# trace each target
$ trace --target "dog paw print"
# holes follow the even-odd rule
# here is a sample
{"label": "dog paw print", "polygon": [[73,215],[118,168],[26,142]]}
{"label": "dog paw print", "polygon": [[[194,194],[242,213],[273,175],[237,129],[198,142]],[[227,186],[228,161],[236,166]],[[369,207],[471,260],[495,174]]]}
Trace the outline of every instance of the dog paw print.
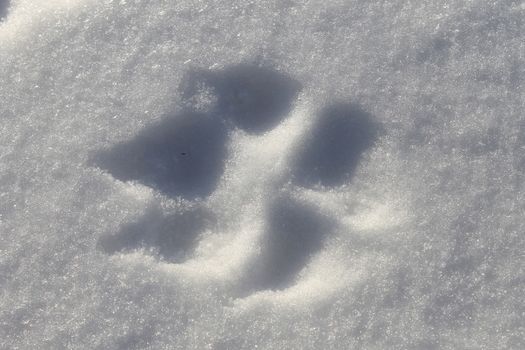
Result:
{"label": "dog paw print", "polygon": [[[300,116],[294,132],[288,132],[286,123],[295,118],[301,87],[300,83],[284,73],[255,65],[242,64],[217,71],[197,70],[188,74],[180,89],[186,103],[185,111],[144,130],[134,138],[101,152],[93,159],[93,163],[120,181],[138,183],[149,187],[164,197],[188,204],[171,211],[158,206],[149,207],[137,221],[124,225],[119,232],[102,237],[98,247],[107,254],[124,254],[137,251],[155,256],[160,262],[178,265],[191,264],[197,260],[196,255],[206,254],[206,244],[227,227],[234,232],[224,236],[226,241],[238,236],[235,230],[251,232],[247,236],[260,248],[246,253],[248,257],[238,263],[244,265],[238,295],[246,295],[263,290],[282,290],[294,284],[300,272],[323,246],[327,237],[340,224],[336,217],[320,210],[316,203],[301,201],[294,193],[311,190],[333,190],[350,182],[362,155],[375,141],[377,129],[370,115],[354,104],[336,103],[321,107],[317,112]],[[247,227],[243,210],[251,210],[260,222]],[[219,198],[240,210],[216,210]],[[233,152],[232,142],[238,145],[240,139],[252,146]],[[268,167],[279,162],[287,165],[268,172]],[[276,133],[282,142],[273,142]],[[209,259],[220,265],[228,262]]]}

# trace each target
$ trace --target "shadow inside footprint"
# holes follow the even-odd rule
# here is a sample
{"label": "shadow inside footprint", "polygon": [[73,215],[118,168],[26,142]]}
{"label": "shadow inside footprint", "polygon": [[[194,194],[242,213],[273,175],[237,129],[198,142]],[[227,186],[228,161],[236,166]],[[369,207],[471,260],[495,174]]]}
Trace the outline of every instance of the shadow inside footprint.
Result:
{"label": "shadow inside footprint", "polygon": [[217,99],[217,104],[214,112],[231,121],[233,125],[249,133],[258,134],[270,130],[278,125],[278,124],[290,110],[301,88],[300,83],[287,75],[272,69],[248,64],[242,64],[233,66],[220,71],[195,71],[188,75],[183,89],[186,96],[194,94],[200,83],[212,87]]}
{"label": "shadow inside footprint", "polygon": [[282,290],[294,284],[297,274],[305,267],[312,255],[322,248],[325,236],[332,230],[334,225],[327,217],[323,216],[314,208],[290,199],[280,199],[270,209],[268,220],[269,225],[267,228],[266,239],[262,244],[264,253],[261,263],[256,267],[252,274],[251,290]]}
{"label": "shadow inside footprint", "polygon": [[359,106],[341,103],[329,106],[321,111],[320,117],[311,134],[307,136],[303,145],[296,155],[293,161],[294,181],[301,186],[310,187],[317,185],[330,186],[338,186],[349,180],[353,174],[363,152],[373,145],[378,131],[369,114],[362,110]]}
{"label": "shadow inside footprint", "polygon": [[189,113],[177,117],[166,119],[162,122],[144,131],[133,140],[119,144],[109,151],[98,154],[93,161],[99,167],[109,172],[116,178],[123,181],[135,180],[152,187],[170,196],[179,196],[189,199],[208,196],[214,189],[222,173],[226,156],[226,145],[227,131],[224,123],[212,116],[196,113]]}
{"label": "shadow inside footprint", "polygon": [[147,252],[160,258],[165,261],[173,263],[179,263],[184,261],[188,258],[186,253],[192,250],[197,242],[198,235],[209,225],[212,220],[209,214],[203,210],[194,210],[178,213],[166,215],[158,208],[149,211],[138,221],[126,225],[115,235],[103,237],[98,243],[99,249],[108,254],[113,254],[117,252],[128,252],[139,249],[143,249]]}
{"label": "shadow inside footprint", "polygon": [[0,0],[0,21],[2,21],[7,14],[10,1],[8,0]]}

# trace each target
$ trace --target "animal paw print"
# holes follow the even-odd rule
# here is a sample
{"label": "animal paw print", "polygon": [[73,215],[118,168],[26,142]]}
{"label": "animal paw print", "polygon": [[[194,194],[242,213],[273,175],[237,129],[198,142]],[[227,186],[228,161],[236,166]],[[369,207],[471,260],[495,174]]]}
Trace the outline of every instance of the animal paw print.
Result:
{"label": "animal paw print", "polygon": [[[195,265],[199,261],[207,261],[209,271],[218,266],[227,266],[229,258],[238,283],[237,296],[244,296],[263,290],[282,290],[294,284],[300,272],[323,246],[327,236],[339,225],[337,218],[321,211],[315,203],[301,200],[296,194],[302,191],[336,189],[350,181],[363,152],[373,145],[377,130],[370,115],[354,104],[336,103],[323,107],[315,114],[297,113],[301,84],[287,75],[271,69],[254,65],[243,64],[216,71],[193,71],[188,74],[181,89],[187,105],[185,113],[166,118],[160,123],[145,130],[132,140],[120,144],[95,156],[94,163],[118,180],[138,182],[172,200],[187,203],[172,210],[163,209],[161,205],[149,207],[139,219],[122,227],[120,231],[100,239],[98,247],[107,254],[124,254],[137,251],[155,256],[159,262],[183,266]],[[223,246],[214,245],[220,235]],[[244,257],[236,260],[230,256],[238,254]],[[244,249],[251,245],[259,249]]]}

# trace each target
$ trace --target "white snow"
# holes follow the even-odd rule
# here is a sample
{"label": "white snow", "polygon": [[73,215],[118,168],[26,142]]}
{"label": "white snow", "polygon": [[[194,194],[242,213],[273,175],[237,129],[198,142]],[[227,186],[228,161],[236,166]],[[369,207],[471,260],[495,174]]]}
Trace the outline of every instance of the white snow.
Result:
{"label": "white snow", "polygon": [[0,0],[0,349],[525,349],[525,115],[525,6],[521,0],[385,0],[165,1],[155,0]]}

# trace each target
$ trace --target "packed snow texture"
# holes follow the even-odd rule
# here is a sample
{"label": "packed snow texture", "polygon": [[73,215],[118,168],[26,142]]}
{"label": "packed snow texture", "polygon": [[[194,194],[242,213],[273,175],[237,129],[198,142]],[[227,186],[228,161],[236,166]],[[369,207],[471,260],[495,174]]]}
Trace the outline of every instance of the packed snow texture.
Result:
{"label": "packed snow texture", "polygon": [[0,0],[0,349],[525,349],[525,93],[525,3],[511,0],[331,0],[219,1],[103,0]]}

